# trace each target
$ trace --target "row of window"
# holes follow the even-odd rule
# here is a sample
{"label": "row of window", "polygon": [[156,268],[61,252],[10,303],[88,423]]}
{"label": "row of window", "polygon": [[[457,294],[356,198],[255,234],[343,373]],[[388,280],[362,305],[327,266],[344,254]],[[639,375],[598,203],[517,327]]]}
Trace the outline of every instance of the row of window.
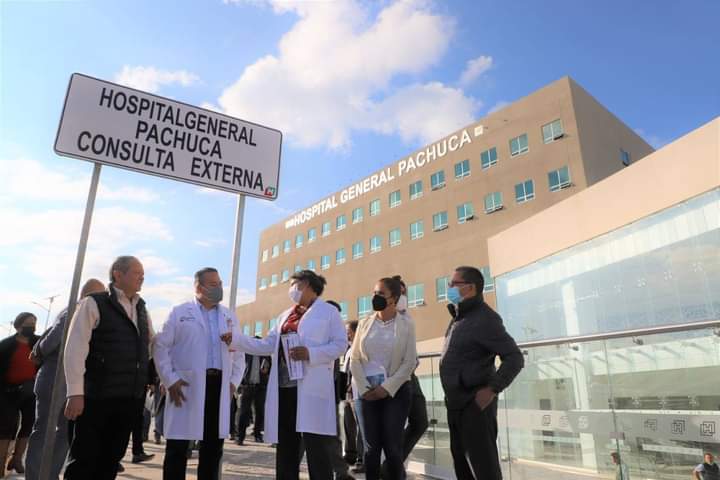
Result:
{"label": "row of window", "polygon": [[[557,191],[566,188],[571,185],[569,168],[565,166],[548,173],[548,185],[551,192]],[[515,185],[515,199],[517,203],[523,203],[533,199],[535,195],[534,181],[530,179]],[[487,194],[484,198],[484,211],[488,214],[503,208],[503,200],[501,191]],[[471,202],[467,202],[457,207],[458,223],[462,223],[474,217],[474,210]],[[433,230],[438,230],[448,227],[447,212],[440,212],[433,215]],[[363,209],[360,207],[353,210],[353,224],[362,221]],[[336,220],[337,231],[346,228],[346,215],[339,215]],[[419,221],[419,231],[413,232],[415,223],[411,225],[411,238],[414,240],[422,237],[422,221]],[[316,228],[311,228],[308,232],[308,243],[313,242],[317,237]],[[322,236],[330,235],[330,221],[322,224]],[[301,233],[296,236],[295,247],[299,248],[303,245],[304,235]],[[285,240],[282,245],[283,253],[289,253],[291,249],[290,240]],[[272,258],[278,257],[280,253],[280,245],[278,244],[272,247]],[[262,254],[262,262],[268,261],[268,250],[264,250]],[[380,200],[374,200],[371,204],[371,216],[373,211],[372,204]],[[390,243],[394,247],[392,231]],[[397,230],[398,243],[399,245],[399,230]]]}
{"label": "row of window", "polygon": [[[408,308],[415,308],[426,304],[425,295],[425,286],[422,282],[416,284],[408,285],[407,289],[408,303]],[[449,276],[435,278],[435,299],[437,303],[448,302],[447,293],[448,283],[450,279]],[[356,319],[362,318],[372,313],[372,295],[359,296],[356,301],[357,311]],[[494,279],[491,277],[489,267],[481,267],[481,271],[485,280],[484,292],[490,292],[494,291]],[[347,321],[350,316],[349,305],[347,301],[339,301],[342,319]],[[253,334],[262,336],[263,332],[264,322],[256,322]],[[268,324],[269,330],[276,326],[277,318],[270,320]],[[244,328],[244,333],[249,335],[250,326],[246,325]]]}

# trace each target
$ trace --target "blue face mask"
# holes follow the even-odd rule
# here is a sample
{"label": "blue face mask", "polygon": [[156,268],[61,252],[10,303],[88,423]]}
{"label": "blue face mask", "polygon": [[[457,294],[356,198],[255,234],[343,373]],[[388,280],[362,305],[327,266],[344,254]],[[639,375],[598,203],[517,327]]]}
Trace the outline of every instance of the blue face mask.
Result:
{"label": "blue face mask", "polygon": [[459,291],[459,287],[449,287],[447,290],[447,297],[449,301],[450,302],[454,304],[459,304],[462,299],[462,297]]}

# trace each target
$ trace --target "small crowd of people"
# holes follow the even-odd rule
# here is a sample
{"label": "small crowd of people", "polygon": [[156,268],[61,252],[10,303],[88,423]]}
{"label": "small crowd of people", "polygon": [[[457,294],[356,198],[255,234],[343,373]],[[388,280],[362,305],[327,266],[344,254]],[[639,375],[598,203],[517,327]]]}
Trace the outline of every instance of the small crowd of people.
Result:
{"label": "small crowd of people", "polygon": [[[155,418],[155,440],[165,437],[163,480],[185,479],[188,458],[194,447],[199,450],[197,479],[219,479],[225,438],[233,438],[241,446],[252,421],[254,441],[272,443],[276,448],[276,479],[298,480],[302,457],[306,458],[311,480],[353,479],[353,473],[365,473],[367,479],[403,480],[406,460],[428,426],[425,398],[415,371],[418,366],[415,325],[408,309],[406,286],[400,276],[382,277],[372,286],[372,315],[343,324],[339,304],[322,298],[327,281],[312,270],[297,271],[290,279],[289,306],[279,317],[278,323],[263,339],[242,334],[235,314],[223,305],[223,283],[216,268],[203,268],[194,274],[194,300],[173,307],[159,332],[155,333],[145,302],[139,294],[145,277],[142,262],[133,256],[121,256],[111,264],[108,287],[94,278],[86,283],[71,319],[65,311],[41,338],[34,334],[37,320],[31,313],[20,313],[13,324],[18,333],[0,342],[0,467],[21,472],[27,447],[26,479],[37,479],[53,388],[62,388],[66,401],[57,425],[50,477],[72,480],[114,479],[133,436],[132,461],[138,463],[151,459],[141,446],[148,435],[151,411]],[[484,278],[478,268],[463,266],[456,268],[447,287],[450,317],[440,363],[455,474],[459,480],[502,478],[497,448],[497,397],[524,367],[523,355],[496,312],[483,301]],[[55,382],[55,371],[62,354],[65,381]],[[64,352],[60,348],[66,321],[67,337]]]}

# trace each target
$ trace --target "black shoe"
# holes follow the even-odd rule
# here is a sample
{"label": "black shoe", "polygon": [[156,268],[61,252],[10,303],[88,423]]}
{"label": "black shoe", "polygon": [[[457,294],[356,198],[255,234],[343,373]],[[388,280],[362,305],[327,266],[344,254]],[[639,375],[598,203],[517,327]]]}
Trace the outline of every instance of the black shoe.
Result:
{"label": "black shoe", "polygon": [[119,464],[118,462],[117,473],[122,473],[126,470],[125,469],[120,462]]}
{"label": "black shoe", "polygon": [[259,435],[255,435],[254,438],[256,443],[264,443],[264,439],[262,435],[263,434],[257,434]]}
{"label": "black shoe", "polygon": [[156,433],[154,437],[154,441],[156,445],[160,445],[161,443],[161,435],[158,433]]}
{"label": "black shoe", "polygon": [[132,458],[132,463],[135,464],[144,462],[154,458],[154,454],[141,453],[143,454],[133,455]]}
{"label": "black shoe", "polygon": [[237,438],[235,441],[235,443],[239,446],[244,446],[244,439],[240,438]]}

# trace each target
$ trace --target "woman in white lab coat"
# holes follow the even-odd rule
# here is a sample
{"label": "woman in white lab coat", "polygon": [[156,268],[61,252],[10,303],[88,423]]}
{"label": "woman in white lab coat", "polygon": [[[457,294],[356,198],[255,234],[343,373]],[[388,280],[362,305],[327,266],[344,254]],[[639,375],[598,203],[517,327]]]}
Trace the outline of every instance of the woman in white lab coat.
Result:
{"label": "woman in white lab coat", "polygon": [[374,313],[360,322],[351,350],[350,367],[361,403],[363,430],[366,446],[365,459],[366,479],[371,480],[380,480],[381,452],[385,453],[387,468],[387,479],[400,480],[405,476],[403,461],[403,434],[410,407],[412,393],[410,379],[417,362],[415,329],[412,320],[397,308],[402,286],[399,277],[380,279],[375,286],[372,302]]}
{"label": "woman in white lab coat", "polygon": [[[233,336],[233,346],[239,350],[255,355],[271,355],[272,359],[265,408],[265,434],[268,442],[277,443],[276,466],[276,478],[282,480],[298,480],[303,443],[307,455],[308,468],[311,480],[332,480],[333,473],[328,454],[329,444],[337,434],[335,394],[333,374],[333,362],[344,353],[348,346],[344,326],[338,310],[318,297],[323,293],[326,282],[324,278],[309,270],[303,270],[292,275],[289,293],[293,306],[281,314],[277,326],[263,339],[256,339],[245,335]],[[287,340],[296,347],[284,348]]]}

